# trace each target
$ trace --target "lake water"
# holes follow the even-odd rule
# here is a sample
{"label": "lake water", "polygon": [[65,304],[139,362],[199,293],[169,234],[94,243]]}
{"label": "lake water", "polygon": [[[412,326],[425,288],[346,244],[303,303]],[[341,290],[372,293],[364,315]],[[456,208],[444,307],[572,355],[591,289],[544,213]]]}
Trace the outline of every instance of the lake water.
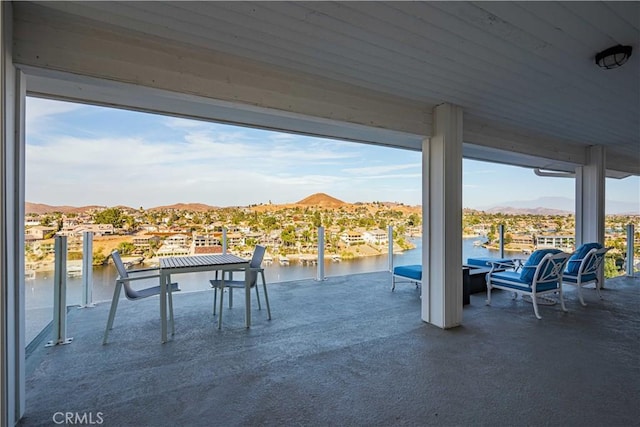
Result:
{"label": "lake water", "polygon": [[[25,281],[25,299],[27,312],[26,321],[28,343],[53,317],[53,271],[36,274],[35,279]],[[384,255],[333,262],[329,259],[325,261],[325,277],[381,271],[388,271],[388,255]],[[282,266],[275,262],[265,268],[266,283],[285,282],[304,279],[315,279],[317,274],[317,266],[300,264],[292,262],[289,266]],[[100,266],[93,269],[93,302],[109,301],[112,297],[114,284],[117,274],[113,266]],[[183,292],[198,291],[209,289],[208,280],[212,277],[210,272],[181,274],[176,278]],[[470,257],[497,257],[499,253],[473,244],[479,238],[465,238],[463,242],[463,262]],[[420,239],[414,239],[416,248],[394,256],[393,265],[421,264],[422,248]],[[67,277],[67,305],[80,305],[82,300],[82,277]],[[151,283],[146,284],[141,281],[141,286],[151,286]]]}

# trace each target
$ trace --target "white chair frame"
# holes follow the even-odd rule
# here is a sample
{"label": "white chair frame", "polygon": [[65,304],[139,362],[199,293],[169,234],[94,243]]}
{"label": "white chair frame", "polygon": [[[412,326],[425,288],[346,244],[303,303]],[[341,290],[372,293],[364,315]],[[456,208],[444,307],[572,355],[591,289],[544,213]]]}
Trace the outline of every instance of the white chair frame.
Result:
{"label": "white chair frame", "polygon": [[[556,254],[546,254],[536,266],[522,266],[522,268],[535,268],[534,276],[531,284],[525,288],[522,282],[512,282],[512,285],[519,287],[514,288],[505,284],[503,285],[496,281],[492,280],[495,266],[487,275],[487,305],[491,305],[491,290],[494,288],[509,291],[514,293],[514,300],[519,294],[523,296],[527,295],[531,297],[534,313],[537,319],[541,319],[538,308],[538,303],[537,298],[547,294],[558,294],[563,312],[568,312],[565,306],[562,289],[562,276],[564,268],[570,256],[571,255],[563,252]],[[537,290],[538,286],[545,283],[552,283],[557,282],[557,287],[548,290],[540,291]],[[505,282],[508,280],[501,279]],[[547,268],[550,264],[551,268]]]}
{"label": "white chair frame", "polygon": [[[606,252],[612,248],[604,248],[600,249],[594,248],[589,251],[582,260],[571,260],[574,261],[580,261],[579,271],[575,274],[572,274],[565,271],[563,274],[563,284],[577,286],[579,299],[582,306],[586,306],[582,292],[582,286],[593,283],[595,284],[595,289],[599,298],[603,299],[600,290],[601,286],[599,279],[600,268],[603,264]],[[583,280],[584,277],[589,275],[592,274],[596,277],[591,279]],[[571,281],[567,281],[566,279],[571,279]]]}

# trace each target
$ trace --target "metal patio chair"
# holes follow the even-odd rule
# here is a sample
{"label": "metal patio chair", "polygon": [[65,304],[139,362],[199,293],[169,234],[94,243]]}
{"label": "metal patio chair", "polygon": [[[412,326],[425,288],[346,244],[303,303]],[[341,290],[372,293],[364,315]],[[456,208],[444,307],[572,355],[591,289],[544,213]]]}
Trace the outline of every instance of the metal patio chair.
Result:
{"label": "metal patio chair", "polygon": [[[124,288],[126,298],[133,301],[149,297],[160,294],[161,290],[160,285],[137,290],[132,288],[130,282],[133,281],[156,278],[159,282],[160,274],[149,274],[153,271],[159,271],[153,268],[147,269],[141,269],[128,271],[125,267],[117,250],[114,250],[111,254],[112,259],[119,275],[116,280],[113,297],[106,329],[104,333],[103,344],[107,343],[109,332],[112,328],[120,296],[121,289]],[[180,290],[177,283],[171,283],[167,290],[172,332],[174,329],[174,322],[172,293]]]}
{"label": "metal patio chair", "polygon": [[[231,276],[232,272],[244,272],[244,270],[226,270],[223,274],[222,279],[217,279],[217,274],[215,279],[210,280],[211,287],[214,289],[213,314],[216,315],[216,303],[218,291],[220,293],[218,329],[221,329],[222,319],[222,313],[224,289],[227,288],[229,291],[229,308],[231,308],[233,303],[233,288],[245,288],[245,280],[233,280]],[[257,282],[258,272],[261,276],[264,294],[268,315],[268,319],[271,320],[271,315],[264,270],[261,266],[266,250],[263,246],[257,245],[254,250],[249,269],[244,273],[249,275],[249,279],[251,288],[255,288],[258,307],[261,311],[261,305]],[[225,281],[224,276],[225,272],[229,272],[229,279]]]}
{"label": "metal patio chair", "polygon": [[562,291],[562,278],[564,267],[571,255],[554,249],[542,249],[534,252],[520,270],[496,272],[493,267],[487,275],[487,305],[491,305],[491,289],[496,288],[514,292],[514,299],[519,295],[530,296],[536,318],[541,319],[538,309],[538,298],[550,294],[558,294],[563,311],[567,311],[564,302]]}
{"label": "metal patio chair", "polygon": [[582,292],[582,286],[593,283],[599,298],[602,299],[599,280],[600,270],[606,254],[612,248],[606,248],[597,243],[588,243],[580,246],[568,261],[567,266],[562,276],[563,283],[566,284],[577,286],[579,299],[582,306],[586,306]]}

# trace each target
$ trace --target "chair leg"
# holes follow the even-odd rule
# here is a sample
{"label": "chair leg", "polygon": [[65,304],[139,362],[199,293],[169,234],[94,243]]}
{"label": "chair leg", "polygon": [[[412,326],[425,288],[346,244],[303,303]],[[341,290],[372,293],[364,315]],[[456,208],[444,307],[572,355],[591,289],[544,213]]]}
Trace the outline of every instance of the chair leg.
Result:
{"label": "chair leg", "polygon": [[[266,305],[267,307],[268,316],[268,320],[271,320],[270,306],[269,303],[267,290],[266,283],[264,275],[264,272],[261,272],[264,293]],[[256,284],[256,289],[257,287],[257,282]]]}
{"label": "chair leg", "polygon": [[229,297],[229,304],[228,302],[229,308],[232,308],[233,304],[233,288],[229,287],[228,289]]}
{"label": "chair leg", "polygon": [[568,311],[565,305],[563,295],[562,285],[560,283],[559,290],[559,296],[561,304],[562,309],[564,312],[568,312]]}
{"label": "chair leg", "polygon": [[486,305],[491,305],[491,289],[492,289],[490,281],[488,281],[487,284],[487,296]]}
{"label": "chair leg", "polygon": [[172,285],[170,280],[169,279],[168,288],[168,301],[170,318],[171,326],[171,332],[172,336],[175,335],[175,328],[174,315],[173,304],[172,289]]}
{"label": "chair leg", "polygon": [[257,280],[256,281],[255,287],[257,302],[259,311],[260,309],[261,311],[261,305]]}
{"label": "chair leg", "polygon": [[103,339],[103,345],[107,343],[108,337],[109,332],[112,328],[116,312],[122,286],[123,283],[117,282],[115,287],[109,315],[107,324]]}
{"label": "chair leg", "polygon": [[213,288],[214,293],[213,304],[213,314],[215,317],[216,313],[216,305],[218,288],[219,287],[215,286]]}
{"label": "chair leg", "polygon": [[587,306],[583,298],[582,290],[582,286],[580,282],[578,280],[577,286],[578,294],[580,302],[582,306]]}
{"label": "chair leg", "polygon": [[218,317],[219,315],[218,322],[218,329],[220,330],[221,328],[223,312],[223,303],[224,287],[222,286],[223,287],[219,287],[220,295],[219,312]]}
{"label": "chair leg", "polygon": [[540,321],[541,317],[539,314],[537,302],[537,296],[534,294],[531,295],[532,304],[534,309],[534,313],[538,320],[539,319]]}

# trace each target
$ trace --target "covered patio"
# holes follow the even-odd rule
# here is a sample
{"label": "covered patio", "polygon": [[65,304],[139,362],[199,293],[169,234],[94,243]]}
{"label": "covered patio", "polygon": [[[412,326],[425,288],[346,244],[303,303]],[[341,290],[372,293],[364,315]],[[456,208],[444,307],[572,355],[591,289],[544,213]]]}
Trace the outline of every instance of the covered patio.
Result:
{"label": "covered patio", "polygon": [[622,277],[608,280],[603,301],[597,299],[595,291],[585,290],[588,307],[581,307],[575,291],[566,291],[568,314],[556,306],[542,307],[542,320],[535,319],[529,302],[513,301],[507,292],[495,292],[492,307],[484,305],[486,294],[473,294],[464,309],[465,325],[449,331],[424,324],[417,315],[421,303],[417,289],[411,284],[399,285],[394,293],[390,291],[390,273],[382,272],[329,278],[323,282],[308,280],[270,284],[273,320],[255,308],[252,329],[243,328],[243,307],[225,308],[223,329],[218,331],[211,310],[212,292],[175,294],[176,336],[168,344],[159,343],[158,299],[122,302],[108,346],[100,343],[109,308],[108,302],[89,309],[71,308],[68,328],[73,344],[48,348],[39,344],[27,358],[26,411],[20,426],[52,425],[55,414],[69,412],[101,419],[106,426],[319,425],[636,425],[640,414],[637,404],[639,370],[637,344],[640,339],[640,279]]}
{"label": "covered patio", "polygon": [[[628,401],[637,394],[637,357],[631,346],[637,343],[637,279],[614,285],[602,304],[595,302],[566,315],[551,307],[538,322],[524,306],[461,306],[462,157],[533,168],[539,172],[575,177],[575,243],[604,242],[605,178],[640,175],[640,56],[637,52],[640,31],[639,2],[4,2],[0,5],[1,184],[0,235],[0,427],[12,426],[25,414],[24,425],[50,423],[52,411],[96,411],[102,408],[113,424],[154,424],[180,418],[186,424],[285,424],[300,419],[309,424],[459,424],[634,423],[638,414]],[[274,285],[274,322],[234,329],[232,315],[221,333],[209,329],[205,305],[188,303],[197,294],[178,297],[178,335],[167,346],[158,345],[153,301],[130,307],[132,327],[114,331],[112,346],[98,345],[105,306],[71,315],[73,345],[50,349],[34,368],[26,369],[24,319],[25,100],[28,95],[388,146],[422,152],[422,222],[424,283],[428,293],[422,300],[406,290],[389,295],[385,275],[348,277],[321,284]],[[598,53],[620,44],[636,51],[620,68],[604,70],[593,60]]]}

